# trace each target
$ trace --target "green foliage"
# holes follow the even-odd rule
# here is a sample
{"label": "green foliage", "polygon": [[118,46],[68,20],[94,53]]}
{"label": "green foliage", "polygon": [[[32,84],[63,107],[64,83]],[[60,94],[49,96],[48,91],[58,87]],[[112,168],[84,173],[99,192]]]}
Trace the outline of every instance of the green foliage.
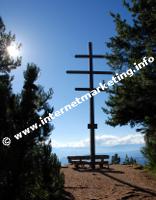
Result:
{"label": "green foliage", "polygon": [[119,158],[118,154],[114,154],[112,157],[111,162],[111,164],[120,164],[120,156]]}
{"label": "green foliage", "polygon": [[[119,126],[130,124],[131,127],[140,126],[137,130],[143,133],[145,137],[146,146],[143,151],[151,166],[152,167],[156,166],[156,147],[155,143],[156,139],[156,83],[156,65],[154,61],[150,66],[142,69],[132,77],[127,78],[123,80],[118,84],[114,85],[109,91],[109,100],[105,103],[108,107],[107,109],[103,109],[109,116],[107,123],[112,126],[121,125]],[[133,64],[141,62],[143,57],[148,57],[152,56],[156,59],[156,39],[155,35],[156,31],[156,7],[155,0],[133,0],[131,1],[124,1],[124,5],[131,14],[131,19],[129,22],[121,17],[120,14],[111,14],[114,20],[116,27],[116,35],[110,38],[110,40],[107,44],[111,51],[106,54],[106,58],[114,73],[121,72],[129,68],[133,68]]]}
{"label": "green foliage", "polygon": [[[10,72],[11,70],[16,68],[20,66],[21,64],[21,57],[17,57],[17,59],[14,59],[10,57],[7,51],[7,47],[11,45],[12,42],[15,42],[15,35],[12,35],[11,32],[7,33],[6,34],[6,29],[2,19],[0,16],[0,72],[6,73],[4,72]],[[19,43],[18,47],[19,49],[21,45]]]}
{"label": "green foliage", "polygon": [[133,157],[131,157],[129,158],[127,154],[126,153],[125,159],[123,163],[125,165],[132,165],[137,164],[136,158],[135,160]]}
{"label": "green foliage", "polygon": [[[18,94],[14,94],[12,90],[12,82],[13,78],[7,73],[12,69],[18,66],[16,61],[12,60],[12,67],[10,67],[10,61],[8,57],[5,57],[5,67],[0,67],[0,72],[4,73],[0,77],[0,140],[5,137],[10,137],[12,140],[11,146],[7,147],[0,143],[0,157],[1,161],[0,168],[0,196],[1,200],[8,200],[6,199],[17,200],[57,200],[64,199],[64,177],[60,170],[61,170],[61,166],[55,154],[52,154],[51,142],[49,140],[50,133],[53,129],[53,127],[49,122],[35,131],[25,136],[20,140],[16,140],[13,136],[33,124],[39,121],[39,117],[45,118],[49,112],[53,112],[53,108],[48,103],[49,99],[51,99],[53,93],[51,89],[46,93],[41,85],[36,84],[40,69],[34,64],[28,64],[25,72],[24,73],[24,83],[22,91]],[[0,31],[1,31],[0,41],[4,43],[6,42],[5,47],[8,46],[7,41],[1,36],[5,35],[4,29],[1,25]],[[3,65],[3,56],[6,52],[0,50],[0,66]],[[10,34],[7,36],[9,41],[12,39]]]}
{"label": "green foliage", "polygon": [[148,168],[155,171],[156,172],[155,168],[156,170],[156,137],[153,133],[149,134],[149,130],[147,130],[147,132],[145,136],[146,146],[142,148],[142,152],[145,156],[147,159]]}
{"label": "green foliage", "polygon": [[[28,200],[26,199],[38,200],[63,199],[64,176],[60,171],[61,167],[60,163],[58,160],[56,155],[51,153],[52,152],[51,148],[51,144],[49,143],[48,145],[42,144],[33,147],[33,149],[30,149],[27,153],[23,159],[23,165],[22,173],[20,177],[21,182],[19,190],[19,199],[21,199]],[[29,177],[31,178],[26,178]]]}
{"label": "green foliage", "polygon": [[128,165],[129,165],[129,163],[130,161],[128,156],[127,153],[124,161],[123,164]]}

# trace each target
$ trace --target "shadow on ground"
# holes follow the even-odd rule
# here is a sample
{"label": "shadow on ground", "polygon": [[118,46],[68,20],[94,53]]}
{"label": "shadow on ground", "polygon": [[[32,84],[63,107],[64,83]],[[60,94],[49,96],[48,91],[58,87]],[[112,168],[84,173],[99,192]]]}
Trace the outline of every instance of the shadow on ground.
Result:
{"label": "shadow on ground", "polygon": [[[72,169],[83,173],[84,172],[89,172],[93,174],[93,175],[97,175],[94,173],[99,173],[107,177],[108,178],[113,179],[111,180],[117,181],[117,182],[130,187],[136,192],[141,192],[154,196],[152,197],[156,197],[156,191],[151,190],[151,189],[138,186],[127,181],[119,179],[120,178],[115,177],[112,175],[110,174],[124,174],[124,172],[123,171],[119,171],[115,170],[112,168],[106,169],[108,168],[102,169],[94,169],[94,170],[86,168],[81,168],[83,169]],[[122,199],[124,200],[124,198]]]}
{"label": "shadow on ground", "polygon": [[95,172],[99,173],[100,172],[109,173],[113,173],[124,174],[124,172],[123,171],[115,170],[112,168],[108,168],[110,169],[106,168],[100,169],[101,168],[96,169],[92,170],[94,169],[86,168],[80,168],[78,169],[74,168],[72,169],[80,172],[91,172],[91,173]]}
{"label": "shadow on ground", "polygon": [[64,198],[61,200],[75,200],[74,196],[69,192],[65,191],[64,192]]}
{"label": "shadow on ground", "polygon": [[[130,183],[126,181],[124,181],[111,175],[107,173],[104,172],[106,171],[99,171],[99,173],[111,179],[123,184],[124,185],[126,185],[134,189],[136,190],[134,191],[148,193],[149,194],[156,197],[156,192],[151,190],[151,189],[141,187],[134,184]],[[111,171],[110,172],[111,174]]]}

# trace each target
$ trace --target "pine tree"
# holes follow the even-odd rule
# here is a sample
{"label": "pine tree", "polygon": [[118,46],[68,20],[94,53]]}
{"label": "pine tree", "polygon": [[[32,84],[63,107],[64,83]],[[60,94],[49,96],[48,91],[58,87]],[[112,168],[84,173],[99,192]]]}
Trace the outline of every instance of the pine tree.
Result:
{"label": "pine tree", "polygon": [[[40,200],[44,199],[48,200],[53,199],[63,199],[63,192],[64,178],[62,173],[60,173],[61,166],[55,154],[52,155],[51,144],[45,144],[53,127],[48,123],[43,126],[32,133],[26,135],[24,139],[19,146],[21,157],[19,161],[20,172],[17,173],[20,174],[18,184],[18,188],[21,187],[20,194],[20,199],[25,199]],[[39,68],[33,64],[29,64],[25,73],[24,74],[25,81],[22,93],[21,94],[20,109],[19,116],[22,121],[20,119],[20,124],[18,128],[22,130],[38,121],[39,117],[43,118],[47,116],[50,111],[50,113],[54,110],[49,106],[48,101],[52,95],[52,89],[47,94],[41,86],[35,84],[39,73]],[[15,147],[17,149],[17,143]]]}
{"label": "pine tree", "polygon": [[51,98],[53,93],[51,89],[47,92],[44,91],[43,87],[35,83],[38,78],[39,68],[34,64],[28,64],[27,69],[24,73],[24,83],[22,92],[18,94],[14,94],[12,90],[12,82],[13,78],[9,75],[10,70],[20,66],[20,60],[16,61],[9,58],[6,51],[6,47],[10,44],[4,39],[7,38],[11,43],[11,34],[6,35],[4,25],[1,19],[1,24],[0,28],[1,34],[0,39],[1,45],[3,42],[5,47],[0,52],[0,71],[2,74],[0,78],[0,138],[9,137],[13,140],[10,146],[4,146],[1,142],[0,147],[0,156],[1,160],[0,165],[0,198],[3,200],[13,199],[11,200],[50,200],[52,199],[57,200],[64,199],[64,175],[60,172],[61,166],[56,155],[52,153],[51,142],[50,144],[49,137],[53,128],[52,124],[48,123],[32,132],[27,135],[24,135],[20,140],[16,140],[13,136],[35,123],[40,123],[39,117],[45,118],[49,112],[52,113],[53,109],[48,103],[49,99]]}
{"label": "pine tree", "polygon": [[120,160],[121,160],[119,156],[117,155],[119,154],[114,154],[112,157],[111,164],[120,164]]}
{"label": "pine tree", "polygon": [[125,159],[123,163],[126,165],[129,165],[130,164],[130,160],[127,154],[126,153]]}
{"label": "pine tree", "polygon": [[[48,138],[53,127],[48,123],[31,133],[30,133],[19,140],[13,143],[7,151],[9,153],[7,157],[5,154],[5,161],[9,159],[9,170],[10,172],[9,179],[12,179],[12,187],[8,186],[7,182],[5,193],[3,198],[11,199],[19,199],[28,200],[26,199],[35,200],[41,200],[45,199],[48,200],[53,199],[55,200],[64,198],[63,188],[64,184],[64,178],[62,173],[60,172],[61,166],[55,154],[52,155],[51,144],[45,144]],[[14,125],[14,128],[11,126],[13,133],[19,132],[33,124],[39,121],[39,117],[44,118],[50,112],[54,109],[50,107],[47,101],[51,98],[52,92],[50,89],[48,93],[45,93],[42,87],[35,84],[38,76],[39,70],[36,65],[32,64],[28,64],[27,70],[24,73],[25,83],[22,91],[18,99],[17,105],[17,109],[13,116],[12,120]],[[7,189],[10,193],[6,193]],[[8,131],[10,128],[8,125]]]}
{"label": "pine tree", "polygon": [[[107,123],[113,126],[121,125],[120,126],[129,124],[133,127],[137,125],[142,126],[138,130],[144,134],[145,138],[146,145],[144,149],[144,154],[148,159],[149,163],[152,167],[156,166],[156,97],[156,66],[155,62],[148,67],[144,68],[133,76],[120,81],[120,84],[114,86],[109,92],[110,96],[108,101],[106,103],[109,108],[104,110],[109,116]],[[111,14],[113,18],[116,25],[116,35],[111,38],[107,45],[110,48],[111,52],[106,54],[106,57],[110,66],[111,66],[115,73],[119,73],[129,68],[133,68],[133,63],[139,63],[143,57],[148,57],[152,56],[155,57],[156,53],[156,29],[155,25],[156,21],[156,5],[154,0],[133,0],[129,1],[124,1],[124,5],[131,14],[131,22],[121,18],[120,14]]]}
{"label": "pine tree", "polygon": [[6,32],[4,23],[3,22],[1,17],[0,20],[0,142],[0,189],[1,199],[8,199],[3,197],[11,191],[12,180],[12,176],[11,165],[13,165],[12,161],[11,163],[12,157],[12,152],[11,152],[9,147],[5,147],[2,143],[2,139],[6,137],[10,137],[11,138],[12,131],[14,126],[14,121],[13,114],[16,109],[17,96],[12,92],[12,82],[13,78],[9,74],[10,70],[14,69],[20,66],[21,58],[14,59],[10,58],[8,53],[7,51],[7,47],[12,44],[11,43],[15,41],[15,35]]}

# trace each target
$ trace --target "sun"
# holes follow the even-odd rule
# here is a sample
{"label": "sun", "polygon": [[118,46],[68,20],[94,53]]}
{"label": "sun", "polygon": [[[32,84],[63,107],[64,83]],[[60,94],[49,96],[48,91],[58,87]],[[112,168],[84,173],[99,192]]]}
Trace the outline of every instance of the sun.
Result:
{"label": "sun", "polygon": [[11,43],[11,45],[7,47],[7,51],[10,57],[14,58],[18,58],[16,57],[20,56],[20,51],[18,45],[14,43]]}

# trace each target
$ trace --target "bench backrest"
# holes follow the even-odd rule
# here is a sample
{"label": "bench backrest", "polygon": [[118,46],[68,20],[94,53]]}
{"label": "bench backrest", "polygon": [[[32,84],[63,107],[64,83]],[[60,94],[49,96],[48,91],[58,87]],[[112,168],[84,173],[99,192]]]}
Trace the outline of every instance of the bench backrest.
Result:
{"label": "bench backrest", "polygon": [[90,156],[68,156],[68,158],[67,156],[68,160],[90,160]]}
{"label": "bench backrest", "polygon": [[[69,162],[72,161],[76,161],[79,160],[77,161],[82,160],[91,160],[91,156],[69,156],[67,157]],[[109,159],[109,155],[95,155],[95,159]]]}

